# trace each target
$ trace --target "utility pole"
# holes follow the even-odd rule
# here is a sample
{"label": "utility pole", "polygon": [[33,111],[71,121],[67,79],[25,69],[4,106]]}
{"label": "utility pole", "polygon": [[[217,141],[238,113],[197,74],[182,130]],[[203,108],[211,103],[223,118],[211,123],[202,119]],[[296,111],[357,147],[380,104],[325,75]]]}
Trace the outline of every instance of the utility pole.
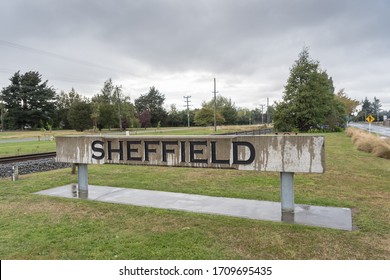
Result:
{"label": "utility pole", "polygon": [[122,127],[121,110],[121,87],[115,86],[114,90],[114,94],[115,98],[116,98],[115,103],[117,103],[118,109],[118,121],[119,129],[121,132],[123,128]]}
{"label": "utility pole", "polygon": [[267,105],[266,118],[266,122],[268,126],[269,120],[269,99],[267,96]]}
{"label": "utility pole", "polygon": [[215,133],[217,131],[216,120],[216,92],[217,94],[216,87],[216,80],[214,77],[214,92],[213,90],[214,96],[214,129]]}
{"label": "utility pole", "polygon": [[184,96],[185,101],[186,103],[185,107],[187,107],[187,115],[188,123],[188,127],[190,127],[190,120],[189,107],[190,105],[188,104],[192,101],[188,100],[192,97],[190,96]]}
{"label": "utility pole", "polygon": [[258,106],[261,106],[261,124],[265,123],[263,121],[263,109],[265,105],[266,104],[261,104]]}

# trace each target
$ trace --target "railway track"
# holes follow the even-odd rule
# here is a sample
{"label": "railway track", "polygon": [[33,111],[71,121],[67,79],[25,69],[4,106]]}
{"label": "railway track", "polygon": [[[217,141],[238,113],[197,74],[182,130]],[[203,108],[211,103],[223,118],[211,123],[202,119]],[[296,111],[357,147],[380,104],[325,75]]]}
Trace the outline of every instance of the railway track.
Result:
{"label": "railway track", "polygon": [[16,156],[4,157],[0,158],[0,164],[4,164],[8,163],[19,162],[30,160],[35,160],[39,159],[52,158],[56,156],[56,152],[47,152],[45,153],[40,153],[32,154],[20,155]]}

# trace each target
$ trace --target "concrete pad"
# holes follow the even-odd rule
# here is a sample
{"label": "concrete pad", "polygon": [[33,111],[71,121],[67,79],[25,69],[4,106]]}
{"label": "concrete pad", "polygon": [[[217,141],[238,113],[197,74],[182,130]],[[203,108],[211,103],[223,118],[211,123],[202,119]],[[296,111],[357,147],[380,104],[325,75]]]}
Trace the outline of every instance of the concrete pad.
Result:
{"label": "concrete pad", "polygon": [[201,195],[187,194],[168,192],[100,186],[89,185],[87,194],[79,192],[76,185],[74,184],[54,188],[37,192],[36,194],[46,195],[59,197],[83,199],[105,202],[166,209],[186,211],[202,213],[222,215],[268,221],[283,222],[352,231],[352,216],[351,209],[347,208],[329,207],[302,205],[296,204],[294,213],[282,213],[281,208],[281,203],[277,202],[263,201],[233,198],[215,197]]}

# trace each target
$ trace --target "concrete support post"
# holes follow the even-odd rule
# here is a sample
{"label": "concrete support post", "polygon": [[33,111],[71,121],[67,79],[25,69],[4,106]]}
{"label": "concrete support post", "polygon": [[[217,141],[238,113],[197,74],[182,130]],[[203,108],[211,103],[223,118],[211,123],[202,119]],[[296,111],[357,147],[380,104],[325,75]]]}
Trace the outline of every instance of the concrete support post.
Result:
{"label": "concrete support post", "polygon": [[294,211],[294,173],[292,172],[281,172],[280,175],[281,200],[281,204],[282,212],[288,212],[293,213]]}
{"label": "concrete support post", "polygon": [[88,165],[86,164],[78,164],[78,186],[79,196],[80,198],[84,198],[87,197],[88,193]]}

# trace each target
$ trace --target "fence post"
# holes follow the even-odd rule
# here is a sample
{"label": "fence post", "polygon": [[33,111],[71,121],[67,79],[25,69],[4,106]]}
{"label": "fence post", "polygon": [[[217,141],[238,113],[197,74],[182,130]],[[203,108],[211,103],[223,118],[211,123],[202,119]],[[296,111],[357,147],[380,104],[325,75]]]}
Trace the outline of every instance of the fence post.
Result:
{"label": "fence post", "polygon": [[16,165],[14,166],[12,166],[13,173],[12,174],[12,181],[14,181],[18,180],[18,174],[19,176],[18,171],[18,166]]}

